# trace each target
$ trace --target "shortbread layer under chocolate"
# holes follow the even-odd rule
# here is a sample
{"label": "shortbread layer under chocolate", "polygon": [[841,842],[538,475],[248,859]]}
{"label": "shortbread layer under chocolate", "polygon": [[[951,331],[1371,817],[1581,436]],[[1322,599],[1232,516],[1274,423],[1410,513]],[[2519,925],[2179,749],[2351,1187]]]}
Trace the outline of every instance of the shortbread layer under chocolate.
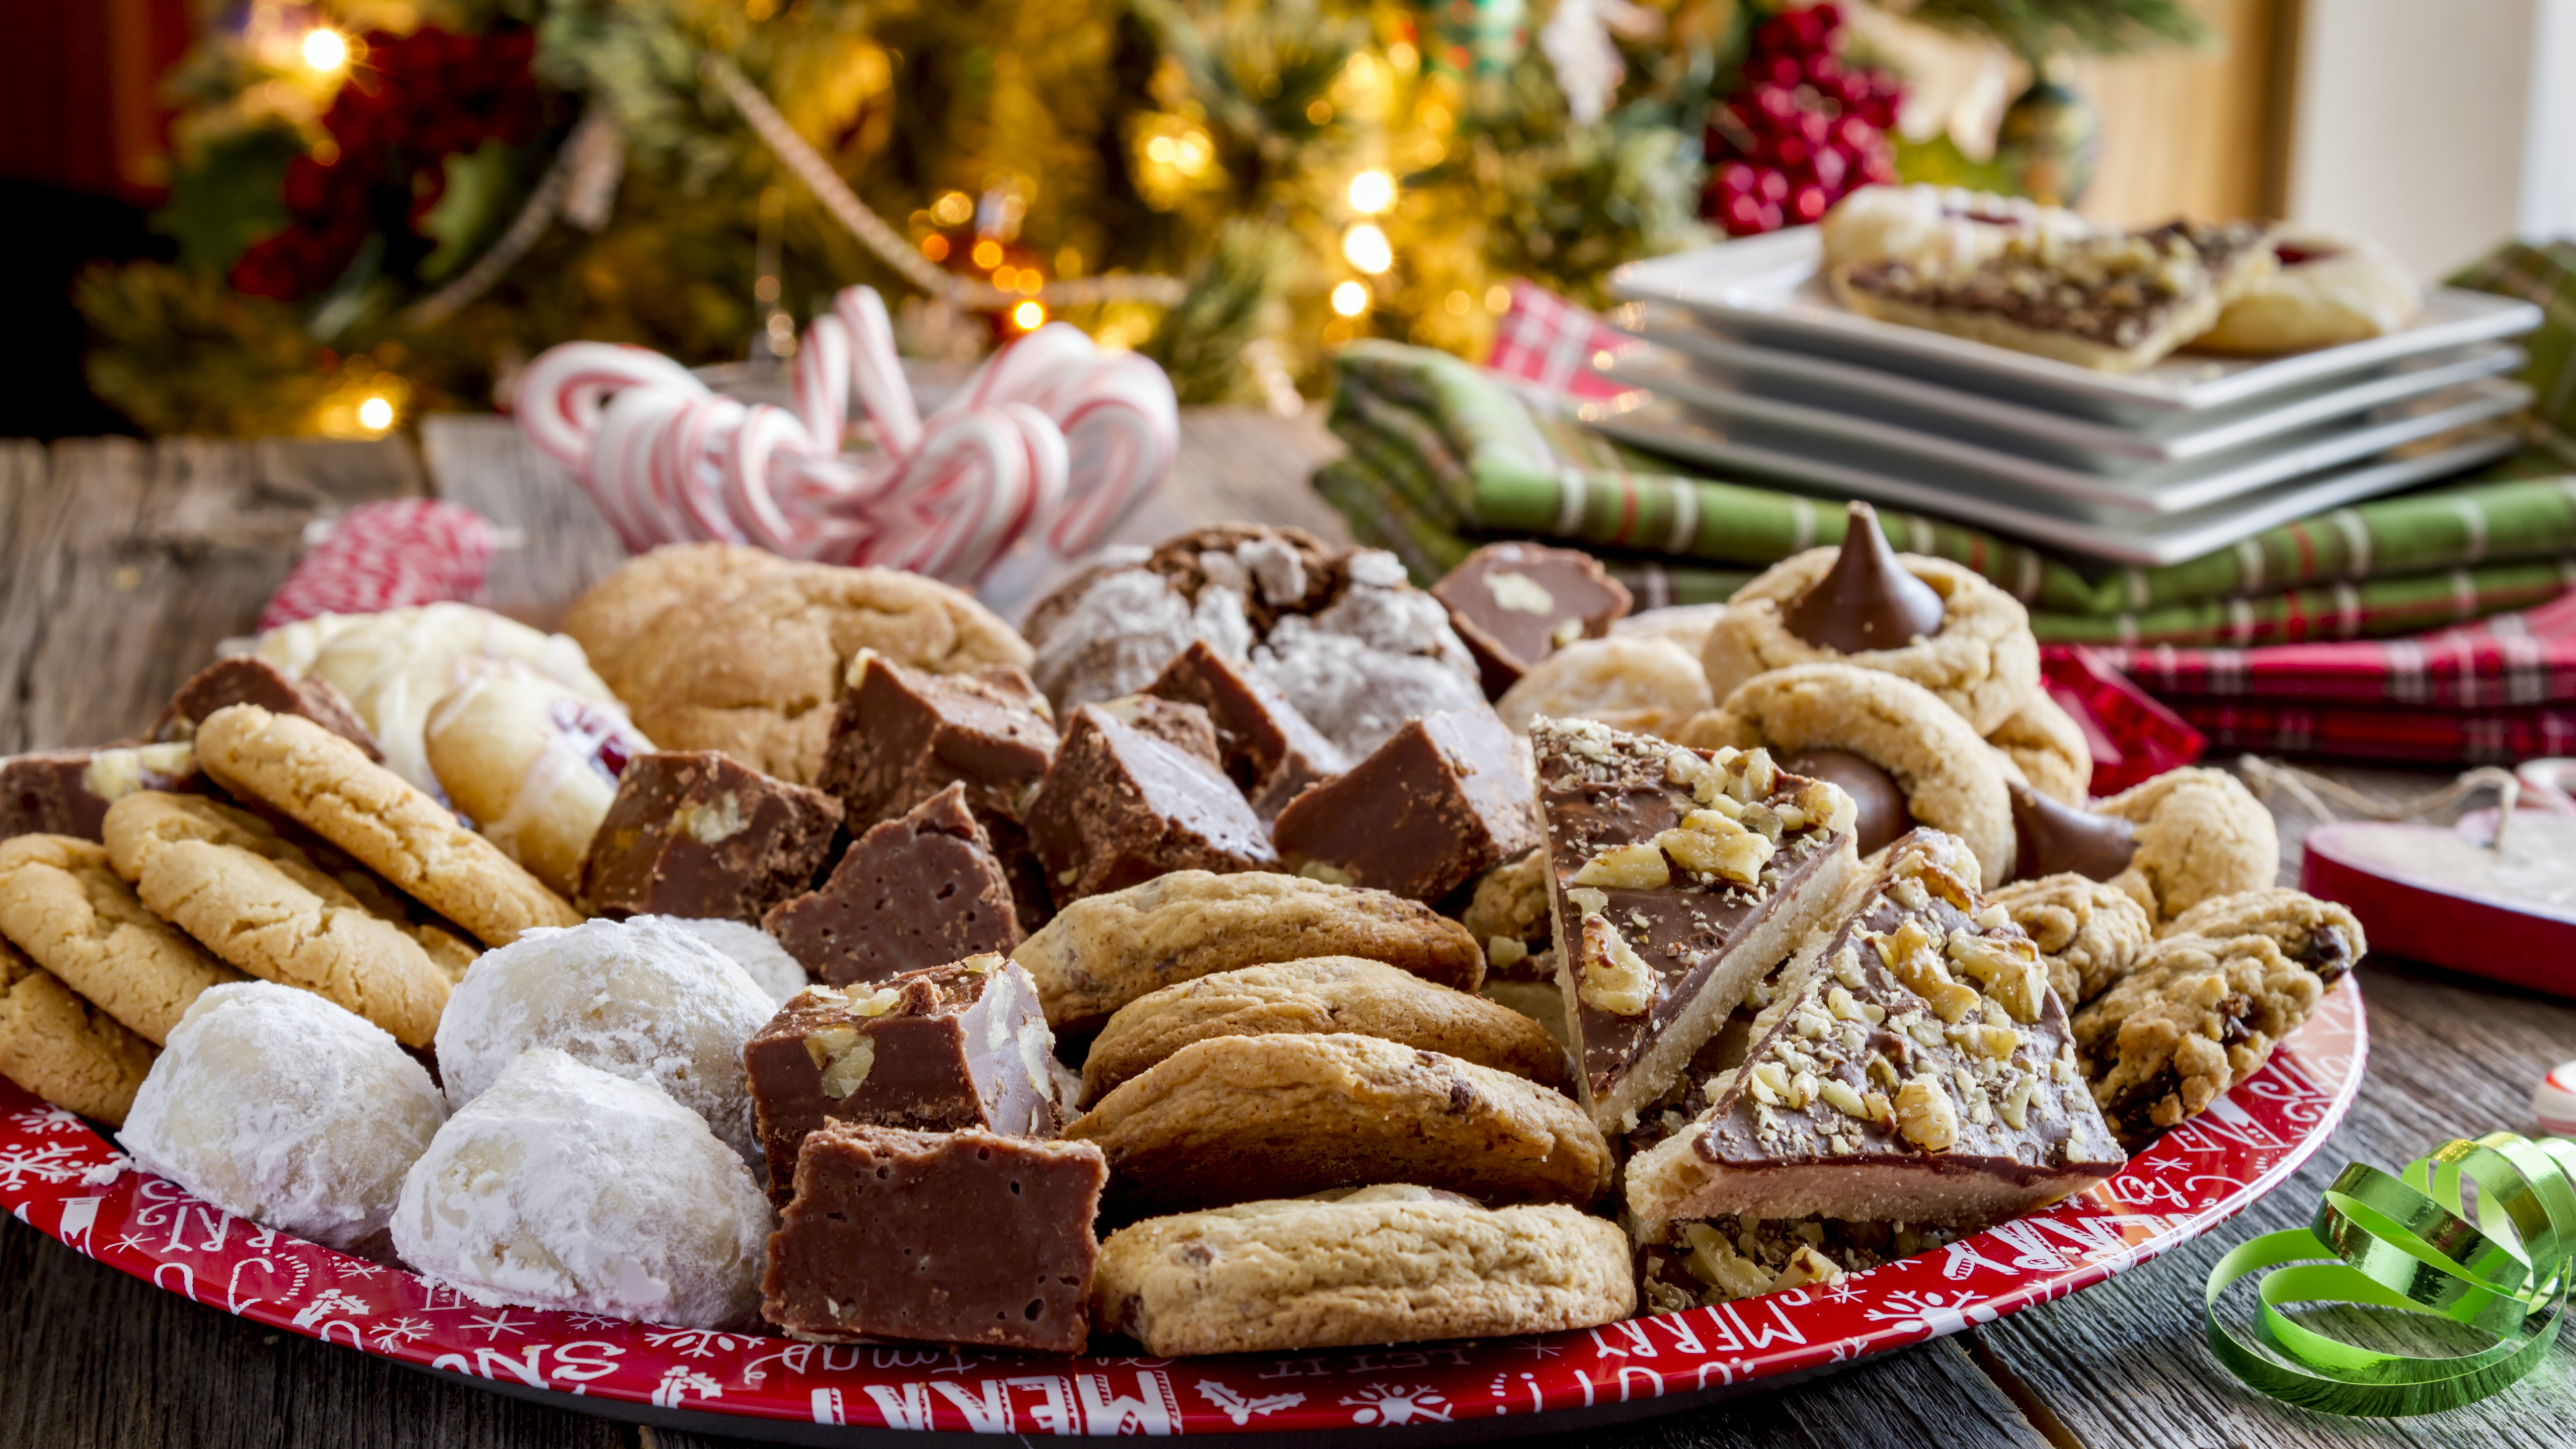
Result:
{"label": "shortbread layer under chocolate", "polygon": [[1955,837],[1920,829],[1899,840],[1845,924],[1794,961],[1743,1065],[1711,1082],[1712,1103],[1694,1121],[1634,1156],[1628,1170],[1628,1209],[1641,1223],[1740,1215],[1979,1228],[2099,1183],[2125,1163],[2078,1066],[2072,1035],[2034,945],[2000,909],[1982,905],[1975,860]]}
{"label": "shortbread layer under chocolate", "polygon": [[1280,813],[1273,826],[1273,840],[1287,868],[1336,883],[1385,890],[1414,900],[1435,901],[1491,867],[1535,848],[1543,838],[1515,738],[1489,710],[1441,712],[1409,722],[1347,773],[1307,791]]}
{"label": "shortbread layer under chocolate", "polygon": [[744,1045],[743,1054],[775,1201],[786,1202],[805,1138],[831,1121],[934,1131],[977,1128],[1014,1136],[1053,1136],[1061,1116],[1051,1061],[1053,1041],[1026,971],[1002,957],[986,956],[843,992],[826,987],[807,988]]}
{"label": "shortbread layer under chocolate", "polygon": [[772,1241],[761,1315],[794,1337],[828,1342],[862,1337],[961,1344],[1068,1354],[1084,1350],[1088,1331],[1087,1303],[1098,1249],[1093,1226],[1107,1171],[1103,1154],[1091,1144],[1006,1137],[975,1130],[936,1134],[837,1124],[814,1134],[798,1167],[795,1194]]}
{"label": "shortbread layer under chocolate", "polygon": [[1781,773],[1763,750],[1702,752],[1587,721],[1540,720],[1531,731],[1550,858],[1549,883],[1560,976],[1585,1105],[1604,1132],[1624,1132],[1637,1110],[1661,1096],[1755,981],[1825,917],[1855,869],[1851,800],[1833,785]]}

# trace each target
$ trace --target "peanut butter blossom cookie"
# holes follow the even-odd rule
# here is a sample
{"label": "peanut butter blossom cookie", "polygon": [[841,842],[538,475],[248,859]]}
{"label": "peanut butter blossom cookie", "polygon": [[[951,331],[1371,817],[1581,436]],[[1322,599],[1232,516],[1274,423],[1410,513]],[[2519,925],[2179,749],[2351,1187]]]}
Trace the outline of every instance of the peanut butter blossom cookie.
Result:
{"label": "peanut butter blossom cookie", "polygon": [[2034,688],[2022,706],[1987,735],[1987,740],[2034,790],[2062,804],[2081,808],[2088,802],[2093,760],[2081,726],[2042,688]]}
{"label": "peanut butter blossom cookie", "polygon": [[2168,772],[2096,803],[2090,810],[2067,807],[2019,783],[2009,787],[2016,842],[2012,879],[2029,879],[2066,872],[2109,883],[2130,895],[2161,926],[2210,899],[2271,886],[2279,866],[2278,836],[2271,814],[2232,776],[2220,770],[2188,767]]}
{"label": "peanut butter blossom cookie", "polygon": [[1969,569],[1940,559],[1895,553],[1888,545],[1868,504],[1854,501],[1842,546],[1808,550],[1775,565],[1739,590],[1711,630],[1701,658],[1712,690],[1721,699],[1758,674],[1799,663],[1842,662],[1908,679],[1940,697],[1982,737],[2022,707],[2038,681],[2038,649],[2022,604]]}

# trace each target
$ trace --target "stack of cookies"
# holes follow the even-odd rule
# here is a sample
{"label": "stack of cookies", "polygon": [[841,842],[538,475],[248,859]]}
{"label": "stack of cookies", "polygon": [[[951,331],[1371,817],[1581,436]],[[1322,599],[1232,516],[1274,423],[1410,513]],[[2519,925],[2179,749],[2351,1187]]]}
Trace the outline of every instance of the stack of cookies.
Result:
{"label": "stack of cookies", "polygon": [[2364,948],[2347,913],[2270,886],[2269,818],[2224,774],[2192,770],[2089,803],[2083,737],[2044,697],[2020,606],[1963,570],[1892,552],[1857,505],[1850,546],[1793,558],[1722,608],[1631,615],[1628,594],[1585,554],[1498,543],[1425,592],[1384,554],[1238,525],[1105,560],[1035,607],[1024,634],[936,582],[710,545],[639,557],[579,601],[556,637],[457,604],[292,625],[194,678],[138,742],[0,761],[0,1073],[114,1127],[140,1163],[232,1212],[424,1273],[473,1299],[688,1324],[1071,1353],[1110,1333],[1170,1356],[1578,1328],[1860,1270],[2081,1188],[2250,1071]]}

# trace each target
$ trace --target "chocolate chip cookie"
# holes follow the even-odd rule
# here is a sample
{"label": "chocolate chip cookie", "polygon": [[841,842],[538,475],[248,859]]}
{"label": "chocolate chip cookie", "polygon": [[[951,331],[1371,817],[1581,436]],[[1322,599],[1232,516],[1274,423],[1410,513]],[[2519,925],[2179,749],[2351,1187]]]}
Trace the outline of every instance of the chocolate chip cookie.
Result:
{"label": "chocolate chip cookie", "polygon": [[2154,936],[2153,924],[2138,903],[2116,887],[2071,873],[2060,873],[1997,888],[1986,895],[1988,904],[2001,907],[2038,947],[2055,992],[2070,1011],[2126,976]]}
{"label": "chocolate chip cookie", "polygon": [[2328,987],[2319,973],[2288,957],[2269,934],[2228,937],[2173,935],[2153,943],[2129,975],[2075,1014],[2072,1025],[2096,1101],[2117,1132],[2132,1142],[2198,1114],[2225,1091],[2262,1067],[2276,1041],[2307,1019]]}
{"label": "chocolate chip cookie", "polygon": [[2207,899],[2167,924],[2158,934],[2168,936],[2199,935],[2225,938],[2251,934],[2270,937],[2288,957],[2313,971],[2329,985],[2349,972],[2369,950],[2361,923],[2347,907],[2294,889],[2275,887]]}

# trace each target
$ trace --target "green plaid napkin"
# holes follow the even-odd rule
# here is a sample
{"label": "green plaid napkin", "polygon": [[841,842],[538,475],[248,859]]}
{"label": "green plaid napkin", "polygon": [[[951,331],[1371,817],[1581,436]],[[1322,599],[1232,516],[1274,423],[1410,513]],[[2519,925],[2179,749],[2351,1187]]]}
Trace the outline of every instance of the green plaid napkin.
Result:
{"label": "green plaid napkin", "polygon": [[[1617,446],[1575,422],[1561,408],[1442,352],[1366,341],[1340,353],[1330,426],[1351,445],[1355,469],[1316,483],[1373,540],[1412,539],[1399,553],[1432,578],[1483,535],[1534,535],[1672,558],[1758,566],[1840,538],[1845,518],[1838,504],[1762,487],[1672,471],[1676,465]],[[2157,568],[2104,569],[2066,561],[1974,529],[1916,514],[1881,512],[1882,527],[1898,548],[1959,561],[2012,592],[2048,622],[2043,636],[2111,642],[2253,642],[2398,633],[2527,604],[2576,546],[2576,480],[2556,475],[2477,480],[2351,507],[2272,529],[2202,558]]]}

